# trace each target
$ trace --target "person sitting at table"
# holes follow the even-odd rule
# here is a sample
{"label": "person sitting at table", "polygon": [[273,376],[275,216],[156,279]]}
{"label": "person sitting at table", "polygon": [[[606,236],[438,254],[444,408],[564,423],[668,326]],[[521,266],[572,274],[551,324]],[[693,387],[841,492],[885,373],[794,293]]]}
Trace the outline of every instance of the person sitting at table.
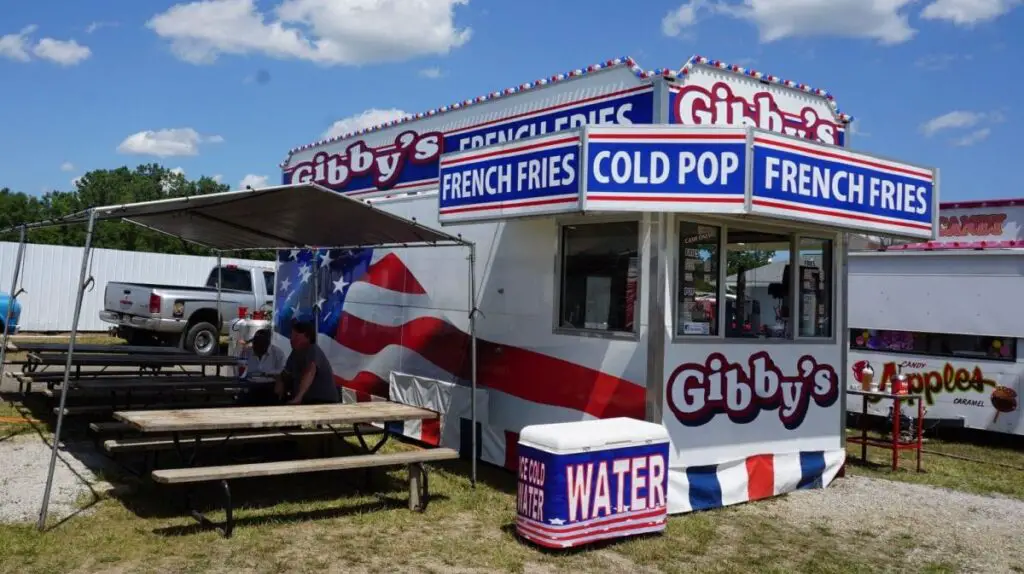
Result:
{"label": "person sitting at table", "polygon": [[312,323],[304,321],[295,321],[292,326],[290,337],[292,350],[285,363],[283,370],[276,380],[275,391],[277,397],[290,405],[340,403],[340,395],[334,381],[333,371],[325,354],[316,343],[316,330]]}
{"label": "person sitting at table", "polygon": [[284,367],[285,359],[284,352],[271,344],[271,331],[267,327],[257,331],[249,341],[250,345],[242,352],[245,359],[245,369],[243,377],[247,378],[261,376],[274,377],[281,373]]}

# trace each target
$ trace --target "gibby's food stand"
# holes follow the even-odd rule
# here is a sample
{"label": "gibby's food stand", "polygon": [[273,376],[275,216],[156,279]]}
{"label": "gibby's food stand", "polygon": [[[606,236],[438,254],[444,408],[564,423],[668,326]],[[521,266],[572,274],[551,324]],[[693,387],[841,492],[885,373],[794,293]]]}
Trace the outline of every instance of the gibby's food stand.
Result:
{"label": "gibby's food stand", "polygon": [[[482,460],[516,470],[518,432],[526,425],[625,416],[663,424],[671,437],[668,502],[670,513],[721,506],[831,483],[844,460],[843,424],[847,337],[846,233],[924,240],[935,238],[938,190],[936,171],[846,148],[849,121],[826,92],[696,56],[677,71],[644,71],[631,59],[613,60],[292,150],[282,165],[284,183],[313,181],[423,224],[445,229],[475,243],[477,258],[467,278],[464,249],[280,253],[274,325],[283,346],[293,317],[312,318],[348,400],[392,399],[441,411],[441,423],[393,429],[426,443],[469,446],[470,346],[467,311],[475,304],[480,390],[476,396]],[[575,499],[581,508],[597,508],[589,486],[610,478],[580,471]],[[476,281],[478,300],[469,302],[470,278]],[[630,500],[611,511],[627,518]],[[633,489],[633,504],[650,494]],[[578,521],[596,518],[581,510]]]}

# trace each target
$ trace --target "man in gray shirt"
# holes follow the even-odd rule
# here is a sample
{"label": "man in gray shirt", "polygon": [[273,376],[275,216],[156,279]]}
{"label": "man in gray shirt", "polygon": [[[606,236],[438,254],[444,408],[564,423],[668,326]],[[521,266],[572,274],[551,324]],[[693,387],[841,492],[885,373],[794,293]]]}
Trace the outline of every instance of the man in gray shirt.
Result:
{"label": "man in gray shirt", "polygon": [[283,400],[287,397],[286,405],[340,403],[340,394],[335,384],[332,369],[326,356],[316,343],[316,329],[311,323],[298,321],[293,324],[290,337],[292,350],[275,385],[275,393]]}

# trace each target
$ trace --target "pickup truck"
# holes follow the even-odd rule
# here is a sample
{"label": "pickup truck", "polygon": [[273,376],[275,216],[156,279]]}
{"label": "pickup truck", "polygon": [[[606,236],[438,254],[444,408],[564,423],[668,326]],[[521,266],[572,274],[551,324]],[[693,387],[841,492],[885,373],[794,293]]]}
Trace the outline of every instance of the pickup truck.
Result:
{"label": "pickup truck", "polygon": [[126,340],[133,345],[159,345],[176,346],[200,355],[211,355],[219,352],[219,334],[228,334],[233,323],[237,320],[240,306],[252,311],[271,309],[273,305],[275,273],[270,262],[267,267],[249,267],[223,264],[218,271],[222,281],[219,316],[217,310],[218,267],[213,267],[204,286],[198,287],[120,282],[112,281],[106,284],[104,296],[104,308],[99,314],[101,320],[116,325],[112,329],[115,335]]}

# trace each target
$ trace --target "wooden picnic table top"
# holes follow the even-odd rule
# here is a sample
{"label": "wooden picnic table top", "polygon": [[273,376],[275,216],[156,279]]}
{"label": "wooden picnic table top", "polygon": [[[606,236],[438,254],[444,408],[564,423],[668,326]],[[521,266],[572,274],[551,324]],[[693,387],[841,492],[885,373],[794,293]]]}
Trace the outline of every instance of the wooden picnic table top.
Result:
{"label": "wooden picnic table top", "polygon": [[[71,357],[73,366],[199,366],[203,365],[214,366],[236,365],[238,360],[236,357],[220,355],[202,356],[191,354],[172,355],[162,354],[110,354],[90,353],[76,354]],[[64,365],[67,361],[67,353],[33,353],[31,363],[38,365]]]}
{"label": "wooden picnic table top", "polygon": [[398,403],[386,402],[363,402],[345,404],[299,405],[163,410],[118,411],[113,414],[115,419],[127,423],[142,432],[184,432],[295,427],[305,425],[349,425],[362,423],[433,419],[438,417],[437,413],[426,409]]}
{"label": "wooden picnic table top", "polygon": [[[169,355],[187,355],[192,353],[176,347],[141,346],[135,345],[75,344],[74,353],[130,354]],[[10,342],[9,346],[13,351],[20,352],[53,353],[67,354],[68,343],[26,342],[22,343]]]}

